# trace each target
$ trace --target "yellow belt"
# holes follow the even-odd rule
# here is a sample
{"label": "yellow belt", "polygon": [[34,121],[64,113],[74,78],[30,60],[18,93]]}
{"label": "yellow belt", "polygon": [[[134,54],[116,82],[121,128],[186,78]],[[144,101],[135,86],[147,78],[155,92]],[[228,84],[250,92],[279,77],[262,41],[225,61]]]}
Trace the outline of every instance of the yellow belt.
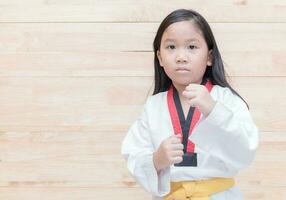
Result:
{"label": "yellow belt", "polygon": [[210,195],[226,190],[234,186],[235,183],[233,178],[212,178],[214,179],[195,181],[187,181],[175,182],[171,182],[171,192],[163,198],[165,199],[163,200],[209,200]]}

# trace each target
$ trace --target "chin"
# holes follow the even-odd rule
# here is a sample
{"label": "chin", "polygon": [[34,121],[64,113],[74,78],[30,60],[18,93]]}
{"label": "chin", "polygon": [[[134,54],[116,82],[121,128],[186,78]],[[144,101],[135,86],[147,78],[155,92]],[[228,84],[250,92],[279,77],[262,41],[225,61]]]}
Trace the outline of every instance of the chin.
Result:
{"label": "chin", "polygon": [[180,85],[187,86],[191,83],[193,82],[190,80],[180,80],[175,82]]}

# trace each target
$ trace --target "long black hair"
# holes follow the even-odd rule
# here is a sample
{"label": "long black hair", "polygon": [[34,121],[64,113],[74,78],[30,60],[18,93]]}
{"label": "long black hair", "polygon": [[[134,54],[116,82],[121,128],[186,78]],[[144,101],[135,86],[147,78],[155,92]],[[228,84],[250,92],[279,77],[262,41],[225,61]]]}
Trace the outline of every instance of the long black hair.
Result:
{"label": "long black hair", "polygon": [[204,78],[208,78],[214,85],[219,85],[223,87],[227,87],[235,94],[243,100],[246,104],[249,109],[247,102],[231,87],[226,78],[226,74],[224,69],[224,65],[212,31],[209,25],[205,19],[197,12],[193,10],[179,9],[169,14],[162,22],[159,27],[153,43],[154,58],[155,84],[153,95],[158,94],[156,93],[167,91],[172,83],[171,79],[167,76],[165,72],[163,67],[161,67],[157,56],[157,51],[160,50],[161,42],[164,31],[172,24],[176,22],[185,21],[192,21],[197,28],[199,28],[207,44],[209,50],[212,50],[212,66],[207,66],[204,76]]}

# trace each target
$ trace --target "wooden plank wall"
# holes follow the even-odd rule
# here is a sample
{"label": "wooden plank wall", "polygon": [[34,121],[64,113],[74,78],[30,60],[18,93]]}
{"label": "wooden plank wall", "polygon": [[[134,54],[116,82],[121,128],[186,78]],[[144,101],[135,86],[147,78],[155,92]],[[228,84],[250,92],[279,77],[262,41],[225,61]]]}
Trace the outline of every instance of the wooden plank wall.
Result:
{"label": "wooden plank wall", "polygon": [[89,200],[93,199],[120,200],[132,199],[137,200],[150,199],[149,195],[136,185],[126,170],[126,166],[120,154],[120,145],[126,131],[138,114],[152,85],[153,65],[152,42],[159,23],[168,13],[177,8],[192,8],[204,15],[212,27],[224,59],[233,84],[248,101],[254,118],[260,130],[260,146],[254,163],[247,169],[242,171],[237,178],[247,200],[275,200],[286,199],[286,81],[286,0],[222,0],[218,1],[206,0],[173,1],[169,0],[146,0],[142,1],[122,0],[12,0],[6,1],[0,0],[0,200],[18,200],[22,199],[39,200]]}

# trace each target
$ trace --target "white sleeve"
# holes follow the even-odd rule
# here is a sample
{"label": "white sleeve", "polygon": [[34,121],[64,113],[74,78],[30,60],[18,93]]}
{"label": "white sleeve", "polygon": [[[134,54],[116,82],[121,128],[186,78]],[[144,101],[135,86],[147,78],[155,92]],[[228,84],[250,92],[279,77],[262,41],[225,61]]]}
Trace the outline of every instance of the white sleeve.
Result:
{"label": "white sleeve", "polygon": [[158,174],[155,168],[153,161],[153,153],[155,150],[150,135],[150,130],[148,126],[148,123],[146,111],[146,104],[144,109],[140,116],[131,127],[128,132],[123,141],[121,151],[122,154],[127,161],[127,168],[138,184],[142,186],[144,190],[145,190],[155,196],[164,196],[169,193],[170,189],[170,167],[164,168]]}
{"label": "white sleeve", "polygon": [[235,95],[228,89],[226,90],[222,101],[218,99],[214,108],[206,118],[203,117],[201,122],[198,124],[190,138],[193,142],[208,153],[220,159],[230,171],[237,171],[245,167],[251,163],[254,158],[256,150],[258,146],[258,130],[253,122],[247,106],[239,97]]}

